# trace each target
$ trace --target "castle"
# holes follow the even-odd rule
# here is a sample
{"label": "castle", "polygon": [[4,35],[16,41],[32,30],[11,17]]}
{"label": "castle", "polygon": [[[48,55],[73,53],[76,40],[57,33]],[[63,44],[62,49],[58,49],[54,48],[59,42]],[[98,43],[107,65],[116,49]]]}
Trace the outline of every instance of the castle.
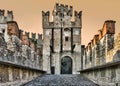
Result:
{"label": "castle", "polygon": [[41,34],[38,34],[38,38],[36,38],[36,34],[35,33],[31,33],[31,38],[29,32],[24,32],[23,30],[19,29],[17,22],[13,20],[13,13],[12,11],[8,11],[6,17],[4,14],[4,10],[0,10],[0,63],[1,61],[0,68],[0,82],[10,82],[18,80],[25,80],[32,79],[40,74],[46,73],[45,72],[53,74],[82,74],[91,80],[98,84],[102,86],[119,86],[120,84],[120,50],[120,35],[119,33],[117,37],[114,37],[115,33],[115,25],[116,21],[112,20],[108,20],[104,22],[103,26],[88,44],[87,46],[83,45],[81,45],[81,41],[82,19],[82,11],[76,12],[78,11],[74,11],[74,21],[72,20],[73,14],[73,7],[71,6],[60,4],[56,4],[52,12],[53,20],[51,23],[50,18],[50,12],[48,11],[46,12],[42,11],[42,15],[43,35],[43,39]]}
{"label": "castle", "polygon": [[73,15],[73,7],[71,6],[60,4],[56,4],[52,13],[53,17],[53,22],[50,22],[49,17],[50,19],[50,13],[49,11],[45,12],[43,10],[42,14],[43,34],[43,70],[45,70],[49,73],[58,74],[77,74],[80,69],[81,65],[81,45],[81,36],[82,20],[81,22],[82,11],[79,12],[75,11],[74,12],[74,21],[71,20],[71,19]]}
{"label": "castle", "polygon": [[60,4],[56,4],[54,8],[52,13],[53,17],[53,22],[50,22],[49,17],[50,19],[50,13],[49,11],[45,12],[44,11],[42,12],[43,36],[43,69],[47,71],[48,73],[57,74],[76,74],[80,73],[84,75],[96,83],[103,86],[103,83],[105,86],[114,85],[118,86],[120,81],[120,73],[119,75],[120,69],[120,51],[119,53],[120,45],[119,41],[120,39],[120,35],[119,33],[117,37],[114,37],[115,33],[115,25],[116,21],[112,20],[106,20],[103,25],[102,29],[98,30],[98,34],[94,35],[93,39],[89,42],[87,46],[85,48],[85,45],[81,45],[81,39],[82,19],[82,11],[78,12],[74,10],[74,21],[71,20],[71,19],[73,15],[73,7],[71,6]]}

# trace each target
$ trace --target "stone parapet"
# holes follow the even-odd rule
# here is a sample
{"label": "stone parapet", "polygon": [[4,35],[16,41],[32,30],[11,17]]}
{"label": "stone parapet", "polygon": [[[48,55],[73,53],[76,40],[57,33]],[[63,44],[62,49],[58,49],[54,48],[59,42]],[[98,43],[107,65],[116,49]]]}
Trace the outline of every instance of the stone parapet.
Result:
{"label": "stone parapet", "polygon": [[92,40],[90,41],[92,42],[89,42],[85,49],[84,58],[83,63],[84,61],[85,65],[83,69],[86,68],[88,68],[104,64],[105,63],[112,62],[119,56],[116,56],[116,54],[118,55],[117,51],[118,53],[120,48],[119,42],[120,38],[120,34],[118,34],[118,35],[115,40],[115,37],[114,39],[115,29],[115,21],[111,20],[109,20],[105,21],[105,22],[102,29],[100,31],[99,29],[99,34],[96,34]]}
{"label": "stone parapet", "polygon": [[38,64],[40,64],[40,59],[41,59],[36,52],[32,50],[33,49],[26,45],[21,45],[21,43],[19,39],[15,36],[10,37],[12,38],[12,41],[8,42],[6,46],[5,44],[7,43],[3,40],[5,39],[1,37],[1,41],[2,45],[1,43],[0,47],[1,45],[0,50],[0,61],[5,62],[7,62],[13,64],[24,66],[31,68],[38,69],[39,69],[42,67]]}
{"label": "stone parapet", "polygon": [[80,73],[87,77],[94,82],[98,84],[100,85],[98,86],[120,86],[120,77],[119,79],[120,75],[120,60],[118,61],[112,62],[98,66],[89,68],[87,69],[81,70]]}
{"label": "stone parapet", "polygon": [[83,64],[84,62],[83,69],[79,72],[95,82],[96,83],[100,85],[98,86],[120,86],[120,33],[118,34],[116,38],[114,38],[115,30],[115,21],[111,20],[107,20],[107,22],[106,20],[103,26],[103,29],[99,30],[99,34],[94,36],[94,37],[90,43],[88,43],[87,47],[85,49],[83,57]]}
{"label": "stone parapet", "polygon": [[25,83],[26,83],[31,80],[37,77],[38,76],[39,76],[45,73],[46,72],[39,69],[36,69],[23,66],[18,65],[5,62],[0,62],[0,86],[19,86]]}
{"label": "stone parapet", "polygon": [[22,30],[20,30],[18,25],[16,21],[13,20],[13,11],[7,11],[7,17],[5,14],[5,10],[1,10],[0,8],[0,86],[19,86],[24,83],[25,83],[30,80],[31,80],[36,77],[45,73],[46,72],[42,70],[42,35],[40,34],[38,34],[38,39],[36,39],[36,33],[31,33],[32,37],[30,39],[29,32],[25,32]]}
{"label": "stone parapet", "polygon": [[[17,86],[27,82],[28,81],[33,79],[33,78],[38,76],[46,72],[44,71],[42,71],[41,60],[40,61],[41,57],[32,50],[29,46],[25,45],[17,46],[19,45],[15,46],[14,44],[14,49],[13,49],[14,51],[9,50],[11,49],[7,49],[7,44],[1,34],[0,35],[0,86]],[[16,38],[18,37],[13,37]],[[14,43],[16,43],[15,41]]]}

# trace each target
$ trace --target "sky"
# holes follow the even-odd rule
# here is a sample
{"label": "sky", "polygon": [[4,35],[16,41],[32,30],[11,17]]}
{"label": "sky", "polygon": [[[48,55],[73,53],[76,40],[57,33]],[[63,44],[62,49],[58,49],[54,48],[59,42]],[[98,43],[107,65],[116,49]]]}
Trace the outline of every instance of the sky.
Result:
{"label": "sky", "polygon": [[[33,32],[38,33],[42,33],[42,10],[45,11],[50,11],[52,13],[55,3],[59,3],[63,4],[72,5],[74,10],[80,11],[82,10],[82,44],[87,45],[92,39],[95,34],[97,34],[99,29],[102,29],[103,25],[105,20],[115,20],[116,22],[116,36],[120,31],[120,0],[0,0],[0,9],[5,9],[6,13],[8,9],[9,10],[12,10],[14,15],[14,20],[17,21],[18,24],[20,29],[22,29],[25,31]],[[52,14],[51,16],[52,18]]]}

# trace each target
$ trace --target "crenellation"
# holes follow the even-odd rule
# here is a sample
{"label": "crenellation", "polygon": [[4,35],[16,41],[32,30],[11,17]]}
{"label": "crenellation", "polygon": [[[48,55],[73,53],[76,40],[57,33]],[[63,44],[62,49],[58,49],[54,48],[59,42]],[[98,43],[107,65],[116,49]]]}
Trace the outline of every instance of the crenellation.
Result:
{"label": "crenellation", "polygon": [[83,11],[76,12],[78,11],[74,11],[74,16],[78,18],[81,18],[82,12]]}
{"label": "crenellation", "polygon": [[19,38],[22,39],[23,31],[24,30],[19,29]]}
{"label": "crenellation", "polygon": [[0,15],[3,16],[4,16],[5,12],[5,10],[1,10],[0,8]]}
{"label": "crenellation", "polygon": [[[95,35],[92,41],[91,42],[90,44],[89,42],[87,49],[86,47],[87,51],[85,52],[89,52],[87,54],[87,56],[92,57],[91,59],[94,59],[95,62],[93,62],[94,64],[92,65],[99,65],[105,62],[106,61],[107,62],[112,60],[109,60],[113,58],[111,58],[112,56],[111,55],[113,54],[107,53],[108,51],[113,49],[114,47],[114,34],[110,34],[106,33],[106,35],[103,35],[104,31],[104,29],[101,30],[99,30],[99,34]],[[88,66],[90,62],[88,60]],[[110,21],[105,21],[105,23],[108,22]],[[94,52],[95,55],[93,55]],[[89,67],[91,67],[90,65]],[[110,56],[107,56],[108,55]]]}
{"label": "crenellation", "polygon": [[36,33],[31,33],[32,35],[32,39],[36,40]]}
{"label": "crenellation", "polygon": [[94,45],[97,43],[99,35],[97,34],[95,35],[94,36],[93,41]]}
{"label": "crenellation", "polygon": [[56,14],[62,17],[64,17],[64,13],[66,13],[68,16],[72,16],[73,7],[72,6],[64,5],[65,4],[60,4],[56,3],[54,10],[55,12],[56,10]]}
{"label": "crenellation", "polygon": [[42,34],[38,34],[37,45],[38,48],[42,48],[43,43]]}
{"label": "crenellation", "polygon": [[[10,85],[14,85],[11,83],[14,83],[15,85],[16,82],[20,84],[19,85],[26,82],[27,81],[32,79],[41,73],[42,73],[42,36],[40,33],[37,40],[36,35],[36,33],[31,33],[32,35],[32,39],[29,35],[29,32],[24,32],[23,30],[19,29],[19,27],[16,21],[13,21],[13,12],[8,10],[7,15],[8,13],[7,18],[4,14],[4,10],[0,10],[0,16],[4,17],[6,20],[4,18],[4,24],[3,21],[1,23],[1,17],[0,18],[0,85],[2,82],[2,86]],[[33,72],[37,72],[30,78],[29,73],[29,71],[33,73]],[[21,80],[26,79],[23,81]],[[10,82],[9,84],[7,83]],[[37,46],[38,45],[40,46]]]}
{"label": "crenellation", "polygon": [[[103,28],[98,31],[99,34],[95,35],[91,42],[86,46],[85,52],[83,57],[83,61],[84,65],[83,66],[83,70],[81,70],[81,73],[88,77],[88,78],[92,80],[101,86],[106,85],[104,86],[109,86],[109,85],[113,86],[117,84],[115,83],[119,84],[119,79],[118,79],[119,74],[118,73],[117,73],[120,68],[119,67],[120,56],[118,55],[120,55],[119,48],[120,50],[119,46],[119,42],[120,36],[119,37],[120,33],[116,38],[114,38],[115,30],[115,21],[111,20],[107,20],[103,25]],[[91,64],[90,57],[92,57],[92,62]],[[95,73],[94,74],[94,75],[91,74]],[[118,74],[118,76],[116,76],[117,74]]]}
{"label": "crenellation", "polygon": [[[5,10],[0,10],[0,85],[2,82],[5,86],[9,84],[6,82],[9,82],[11,86],[13,82],[15,86],[20,85],[22,85],[18,83],[23,83],[32,79],[41,74],[46,73],[43,70],[47,71],[47,73],[58,74],[78,74],[80,73],[84,75],[88,78],[101,86],[105,85],[106,86],[118,86],[120,83],[120,49],[120,33],[115,37],[117,38],[114,37],[115,33],[115,25],[116,21],[112,20],[106,20],[103,25],[102,29],[98,29],[98,34],[95,34],[92,40],[85,46],[86,45],[81,45],[81,40],[82,18],[82,11],[74,11],[74,16],[73,15],[73,7],[67,5],[56,3],[53,10],[52,14],[53,18],[53,21],[50,21],[50,11],[42,11],[42,16],[43,36],[42,34],[38,34],[37,33],[38,37],[36,37],[36,33],[32,33],[24,31],[21,29],[19,29],[17,22],[13,20],[14,16],[13,15],[13,11],[7,11],[7,16],[5,16]],[[74,22],[72,21],[72,17],[74,17]]]}
{"label": "crenellation", "polygon": [[9,11],[8,9],[7,14],[7,21],[13,21],[13,11]]}
{"label": "crenellation", "polygon": [[29,39],[30,37],[30,32],[25,32],[25,34]]}
{"label": "crenellation", "polygon": [[0,8],[0,23],[6,23],[6,19],[4,13],[5,15],[5,10],[1,10]]}
{"label": "crenellation", "polygon": [[115,34],[115,23],[117,22],[112,20],[108,20],[104,22],[102,30],[103,36],[107,34]]}
{"label": "crenellation", "polygon": [[103,37],[102,32],[102,30],[98,30],[99,36],[99,40]]}
{"label": "crenellation", "polygon": [[44,27],[48,27],[49,26],[49,22],[50,12],[48,11],[46,12],[42,11],[42,18],[43,16],[42,20],[43,24],[42,22],[43,26]]}
{"label": "crenellation", "polygon": [[33,51],[36,51],[36,47],[34,39],[30,39],[29,44],[30,42],[30,46]]}
{"label": "crenellation", "polygon": [[82,27],[82,11],[76,12],[78,11],[74,11],[75,21],[75,26],[78,27]]}
{"label": "crenellation", "polygon": [[71,5],[70,8],[68,12],[68,15],[72,17],[73,11],[73,7]]}
{"label": "crenellation", "polygon": [[7,14],[7,16],[5,16],[5,10],[1,10],[0,8],[0,23],[3,24],[7,23],[9,21],[13,21],[14,17],[13,19],[13,11],[9,11],[8,9]]}
{"label": "crenellation", "polygon": [[[73,71],[71,72],[69,73],[76,74],[79,73],[76,71],[80,69],[80,59],[82,59],[78,56],[81,56],[81,25],[80,27],[81,22],[81,18],[79,18],[79,15],[82,13],[78,13],[78,17],[75,17],[76,19],[76,21],[73,21],[71,20],[73,12],[73,7],[71,6],[56,3],[53,10],[52,14],[53,18],[53,20],[52,22],[46,22],[42,22],[43,24],[43,70],[44,69],[50,73],[61,74],[62,61],[61,63],[61,61],[63,57],[68,58],[69,61],[72,61],[69,59],[75,59],[77,60],[73,60],[73,68],[69,70]],[[63,55],[67,55],[63,52],[69,52],[69,56],[65,56]],[[45,20],[45,12],[43,12],[43,20]],[[75,53],[77,53],[77,55],[72,55]],[[47,25],[47,23],[49,23],[49,25]],[[44,26],[45,25],[46,23],[46,26]],[[53,67],[53,72],[52,70]],[[77,19],[78,18],[78,21]]]}

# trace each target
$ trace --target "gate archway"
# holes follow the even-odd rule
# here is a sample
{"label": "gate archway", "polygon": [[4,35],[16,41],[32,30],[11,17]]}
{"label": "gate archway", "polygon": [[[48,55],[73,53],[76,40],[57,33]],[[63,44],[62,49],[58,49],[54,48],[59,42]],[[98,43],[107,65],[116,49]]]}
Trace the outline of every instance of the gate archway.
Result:
{"label": "gate archway", "polygon": [[68,56],[66,56],[62,58],[61,61],[61,74],[72,74],[72,59]]}

